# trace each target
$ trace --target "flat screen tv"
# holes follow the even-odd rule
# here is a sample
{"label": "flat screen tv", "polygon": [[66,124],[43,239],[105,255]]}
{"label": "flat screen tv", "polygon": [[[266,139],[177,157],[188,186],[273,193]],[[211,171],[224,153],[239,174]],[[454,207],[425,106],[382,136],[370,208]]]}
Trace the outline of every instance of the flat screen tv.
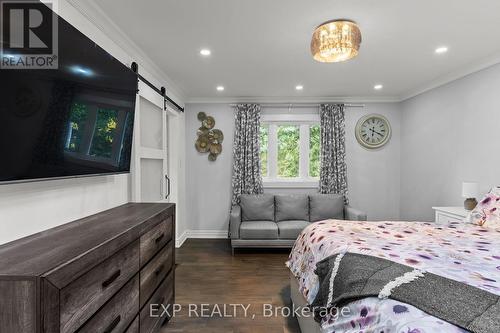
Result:
{"label": "flat screen tv", "polygon": [[[58,69],[0,68],[0,184],[47,179],[123,173],[129,172],[130,166],[136,92],[137,92],[137,75],[126,66],[112,56],[63,19],[51,12],[53,19],[57,20],[58,62]],[[16,61],[22,57],[13,51],[6,52],[8,39],[4,38],[2,42],[2,61]]]}

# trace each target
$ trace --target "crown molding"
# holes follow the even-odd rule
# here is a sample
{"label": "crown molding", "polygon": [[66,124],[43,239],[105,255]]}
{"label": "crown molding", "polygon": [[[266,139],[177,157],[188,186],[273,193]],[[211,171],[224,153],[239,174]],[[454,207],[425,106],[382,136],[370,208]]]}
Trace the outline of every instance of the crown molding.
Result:
{"label": "crown molding", "polygon": [[295,96],[285,97],[271,97],[267,96],[253,97],[219,97],[189,98],[186,100],[186,104],[215,104],[238,103],[259,103],[263,104],[268,103],[292,104],[303,103],[319,103],[323,102],[332,103],[392,103],[401,101],[400,97],[388,96],[381,96],[377,97],[369,96],[341,96],[319,97],[308,96],[300,97]]}
{"label": "crown molding", "polygon": [[177,86],[161,68],[139,47],[117,26],[94,0],[80,1],[82,0],[64,0],[80,13],[107,37],[111,39],[114,43],[132,58],[140,64],[139,68],[143,67],[145,70],[153,79],[161,84],[166,86],[169,95],[180,104],[184,104],[186,94],[181,88]]}
{"label": "crown molding", "polygon": [[428,83],[410,91],[400,97],[400,102],[404,101],[417,96],[426,92],[437,88],[470,75],[488,68],[498,64],[500,64],[500,53],[496,53],[479,61],[480,62],[471,63],[460,69],[446,74]]}

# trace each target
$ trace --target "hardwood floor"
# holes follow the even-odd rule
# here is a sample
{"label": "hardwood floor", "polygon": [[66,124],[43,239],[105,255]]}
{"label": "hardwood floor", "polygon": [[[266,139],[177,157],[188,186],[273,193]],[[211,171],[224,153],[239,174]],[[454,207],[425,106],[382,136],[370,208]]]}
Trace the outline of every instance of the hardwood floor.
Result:
{"label": "hardwood floor", "polygon": [[[275,333],[301,333],[296,318],[280,316],[264,317],[263,304],[271,304],[275,307],[286,306],[291,306],[289,282],[289,271],[285,264],[290,250],[264,249],[238,249],[232,257],[229,240],[189,239],[177,251],[176,288],[176,303],[180,304],[182,308],[164,329],[161,333],[182,332]],[[209,314],[214,308],[216,303],[223,312],[223,303],[228,305],[226,315],[233,315],[233,308],[228,304],[241,304],[249,307],[245,318],[243,308],[237,307],[236,317],[229,317],[215,316],[207,318],[196,317],[194,310],[189,317],[189,304],[193,304],[192,309],[197,305],[197,314],[201,317],[201,307],[204,303],[208,304],[207,309]]]}

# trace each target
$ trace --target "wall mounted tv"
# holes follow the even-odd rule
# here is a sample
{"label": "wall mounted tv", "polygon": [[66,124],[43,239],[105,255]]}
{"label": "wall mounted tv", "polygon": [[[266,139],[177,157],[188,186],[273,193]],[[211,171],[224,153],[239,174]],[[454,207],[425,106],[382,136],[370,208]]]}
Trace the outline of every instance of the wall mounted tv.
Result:
{"label": "wall mounted tv", "polygon": [[[137,75],[131,70],[42,4],[38,10],[44,15],[49,14],[57,25],[55,43],[48,42],[58,46],[57,55],[58,68],[33,69],[23,63],[24,68],[11,68],[27,58],[25,49],[12,48],[11,41],[15,34],[3,33],[0,75],[0,184],[46,179],[112,174],[129,172],[133,131],[135,102],[137,87]],[[42,24],[38,29],[29,29],[25,43],[32,42],[31,33],[42,39],[54,30]],[[41,54],[46,51],[31,48],[28,52]]]}

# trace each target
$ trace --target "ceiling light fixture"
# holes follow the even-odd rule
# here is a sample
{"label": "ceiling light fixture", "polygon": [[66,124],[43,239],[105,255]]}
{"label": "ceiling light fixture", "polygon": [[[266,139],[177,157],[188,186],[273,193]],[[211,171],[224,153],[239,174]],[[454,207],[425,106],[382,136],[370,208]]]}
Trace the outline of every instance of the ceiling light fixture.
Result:
{"label": "ceiling light fixture", "polygon": [[448,48],[444,46],[440,47],[439,47],[435,49],[435,53],[438,54],[442,54],[447,52],[448,50]]}
{"label": "ceiling light fixture", "polygon": [[224,89],[224,86],[217,86],[216,89],[218,91],[224,91],[225,87]]}
{"label": "ceiling light fixture", "polygon": [[383,85],[381,84],[376,84],[374,87],[375,90],[381,90],[383,87]]}
{"label": "ceiling light fixture", "polygon": [[207,56],[211,55],[211,51],[208,49],[202,49],[201,48],[200,53],[203,56]]}
{"label": "ceiling light fixture", "polygon": [[319,25],[314,31],[311,42],[311,52],[315,60],[321,62],[342,62],[353,58],[358,55],[361,42],[362,41],[361,32],[358,26],[355,22],[347,20],[332,20]]}
{"label": "ceiling light fixture", "polygon": [[298,85],[294,88],[299,91],[303,90],[304,87],[302,85]]}

